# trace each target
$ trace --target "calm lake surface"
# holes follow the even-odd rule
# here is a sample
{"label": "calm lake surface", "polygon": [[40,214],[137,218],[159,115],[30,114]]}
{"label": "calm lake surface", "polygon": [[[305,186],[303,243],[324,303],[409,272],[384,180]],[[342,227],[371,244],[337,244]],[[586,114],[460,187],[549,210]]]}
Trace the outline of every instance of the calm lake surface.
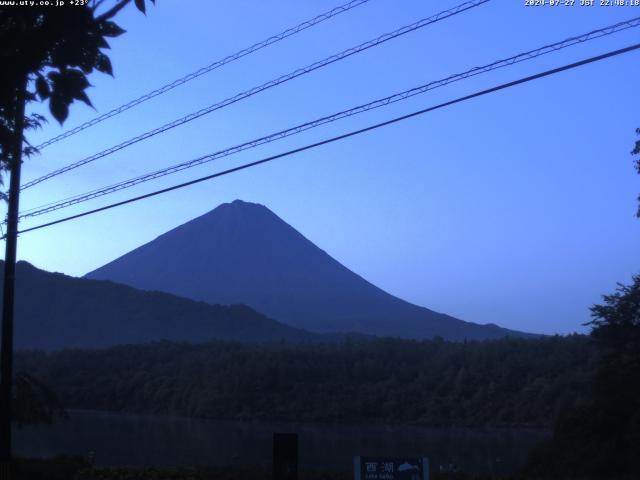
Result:
{"label": "calm lake surface", "polygon": [[373,425],[341,425],[223,421],[84,411],[71,411],[69,420],[56,422],[51,426],[28,427],[14,430],[14,449],[17,455],[42,458],[65,454],[87,455],[89,451],[95,451],[95,463],[100,466],[127,466],[250,465],[267,465],[271,463],[272,439],[273,432],[297,432],[299,436],[299,459],[301,467],[350,470],[353,455],[372,456],[427,456],[434,468],[454,462],[460,469],[471,472],[511,473],[522,464],[531,448],[549,435],[549,431],[530,429],[460,429]]}

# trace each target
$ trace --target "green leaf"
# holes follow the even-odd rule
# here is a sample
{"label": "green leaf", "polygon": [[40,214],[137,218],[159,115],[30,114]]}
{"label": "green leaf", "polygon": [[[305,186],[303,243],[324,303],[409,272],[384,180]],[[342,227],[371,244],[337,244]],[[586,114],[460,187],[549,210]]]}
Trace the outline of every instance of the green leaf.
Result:
{"label": "green leaf", "polygon": [[105,21],[100,24],[100,28],[101,32],[104,36],[111,37],[116,37],[126,32],[125,30],[120,27],[115,23],[111,21]]}
{"label": "green leaf", "polygon": [[81,101],[87,105],[93,108],[93,106],[89,98],[85,92],[84,91],[80,91],[75,94],[74,97],[75,98]]}
{"label": "green leaf", "polygon": [[81,70],[73,69],[65,70],[64,75],[65,88],[68,88],[72,90],[82,90],[86,88],[90,85],[85,75]]}
{"label": "green leaf", "polygon": [[111,48],[109,44],[104,38],[103,36],[98,36],[97,41],[97,46],[100,48],[109,49]]}
{"label": "green leaf", "polygon": [[141,12],[146,14],[145,0],[135,0],[135,4],[136,6]]}
{"label": "green leaf", "polygon": [[97,56],[95,64],[95,68],[99,71],[113,76],[113,71],[111,62],[108,56],[100,52]]}
{"label": "green leaf", "polygon": [[93,71],[95,60],[95,54],[91,54],[90,52],[84,52],[78,61],[78,65],[82,70],[85,74],[89,74]]}
{"label": "green leaf", "polygon": [[56,120],[62,125],[68,116],[68,103],[61,98],[57,97],[52,97],[49,105],[51,113]]}

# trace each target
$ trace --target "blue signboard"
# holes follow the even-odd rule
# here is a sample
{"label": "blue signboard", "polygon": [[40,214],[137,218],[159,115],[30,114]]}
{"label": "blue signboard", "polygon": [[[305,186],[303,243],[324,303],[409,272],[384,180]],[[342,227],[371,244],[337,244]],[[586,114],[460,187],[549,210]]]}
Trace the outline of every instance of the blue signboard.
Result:
{"label": "blue signboard", "polygon": [[397,457],[362,457],[356,456],[354,459],[354,480],[429,480],[429,463],[426,457],[411,458]]}

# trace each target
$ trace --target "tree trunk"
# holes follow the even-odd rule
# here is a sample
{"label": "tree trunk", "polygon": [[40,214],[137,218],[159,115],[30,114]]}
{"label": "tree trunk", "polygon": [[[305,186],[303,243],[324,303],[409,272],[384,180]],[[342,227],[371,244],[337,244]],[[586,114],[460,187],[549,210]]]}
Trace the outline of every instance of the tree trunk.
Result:
{"label": "tree trunk", "polygon": [[10,468],[12,452],[11,444],[13,360],[13,332],[14,310],[15,274],[17,241],[17,236],[22,148],[24,127],[24,118],[26,98],[27,76],[25,75],[17,88],[14,127],[14,144],[9,166],[10,174],[10,183],[8,204],[6,245],[3,293],[1,350],[0,357],[0,480],[10,479]]}

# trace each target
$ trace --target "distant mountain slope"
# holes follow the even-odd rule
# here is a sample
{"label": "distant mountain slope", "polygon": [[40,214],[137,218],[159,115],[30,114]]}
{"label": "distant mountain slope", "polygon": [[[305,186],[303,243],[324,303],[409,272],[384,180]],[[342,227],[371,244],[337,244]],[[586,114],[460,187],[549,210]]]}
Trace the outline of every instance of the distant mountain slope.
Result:
{"label": "distant mountain slope", "polygon": [[[15,340],[16,348],[53,350],[68,347],[103,347],[121,344],[143,343],[158,340],[201,342],[213,339],[237,340],[247,342],[277,341],[284,339],[291,341],[306,341],[317,340],[319,336],[290,327],[266,317],[243,305],[223,306],[194,301],[159,292],[147,292],[109,282],[70,277],[62,274],[42,271],[26,262],[19,262],[17,266]],[[0,261],[0,272],[4,271],[4,262]]]}
{"label": "distant mountain slope", "polygon": [[214,304],[243,303],[292,326],[318,332],[348,331],[408,338],[430,338],[437,335],[454,340],[496,338],[508,335],[521,336],[526,334],[501,328],[493,324],[481,325],[467,322],[408,303],[385,292],[343,266],[264,206],[237,200],[232,203],[223,204],[210,212],[170,231],[87,275],[90,279],[107,279],[142,289],[168,292],[181,296]]}

